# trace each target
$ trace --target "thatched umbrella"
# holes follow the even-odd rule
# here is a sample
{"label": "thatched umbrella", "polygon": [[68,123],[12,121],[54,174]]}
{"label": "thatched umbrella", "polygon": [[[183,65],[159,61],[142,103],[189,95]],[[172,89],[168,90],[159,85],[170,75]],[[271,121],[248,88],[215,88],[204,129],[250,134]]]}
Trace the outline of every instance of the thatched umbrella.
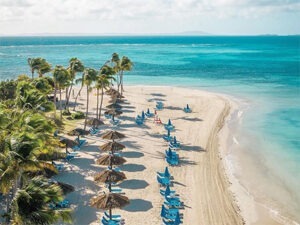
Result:
{"label": "thatched umbrella", "polygon": [[68,132],[68,135],[72,136],[76,136],[80,137],[78,136],[82,135],[80,136],[85,135],[89,134],[89,132],[81,128],[76,128]]}
{"label": "thatched umbrella", "polygon": [[90,205],[99,209],[105,210],[109,210],[110,220],[112,219],[112,209],[115,208],[122,208],[127,205],[129,204],[129,200],[126,196],[114,193],[105,193],[103,194],[93,198],[90,203]]}
{"label": "thatched umbrella", "polygon": [[120,139],[125,138],[125,135],[116,131],[109,131],[107,132],[101,136],[103,139],[113,140],[113,141],[117,139]]}
{"label": "thatched umbrella", "polygon": [[104,122],[102,120],[95,118],[90,118],[87,120],[87,124],[94,127],[97,127],[101,125],[104,125]]}
{"label": "thatched umbrella", "polygon": [[111,165],[121,165],[125,163],[127,161],[122,157],[110,154],[106,154],[108,155],[105,155],[96,160],[96,163],[99,165],[107,165],[111,167],[113,166]]}
{"label": "thatched umbrella", "polygon": [[115,142],[109,142],[105,144],[100,146],[100,148],[99,146],[100,150],[105,151],[110,151],[112,152],[121,150],[125,148],[125,146],[119,143]]}
{"label": "thatched umbrella", "polygon": [[123,180],[127,178],[123,172],[119,172],[114,170],[105,170],[101,172],[100,172],[95,175],[94,179],[96,182],[107,183],[109,184],[109,190],[111,193],[111,183],[113,182],[115,183]]}
{"label": "thatched umbrella", "polygon": [[116,103],[115,104],[111,104],[106,106],[106,108],[115,109],[121,109],[122,107],[122,106]]}
{"label": "thatched umbrella", "polygon": [[78,146],[78,143],[70,139],[66,138],[63,138],[59,141],[64,144],[65,144],[66,148],[66,152],[67,154],[67,149],[68,147],[72,148],[73,147]]}

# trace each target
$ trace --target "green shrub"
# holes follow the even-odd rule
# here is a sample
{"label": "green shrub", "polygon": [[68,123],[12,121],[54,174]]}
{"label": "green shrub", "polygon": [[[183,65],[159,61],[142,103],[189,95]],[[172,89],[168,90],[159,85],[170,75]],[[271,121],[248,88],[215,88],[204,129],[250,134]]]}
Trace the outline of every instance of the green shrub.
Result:
{"label": "green shrub", "polygon": [[70,116],[71,114],[69,110],[63,110],[62,115],[66,116]]}
{"label": "green shrub", "polygon": [[71,115],[72,119],[81,119],[85,118],[85,116],[83,112],[77,111],[79,112],[76,112]]}

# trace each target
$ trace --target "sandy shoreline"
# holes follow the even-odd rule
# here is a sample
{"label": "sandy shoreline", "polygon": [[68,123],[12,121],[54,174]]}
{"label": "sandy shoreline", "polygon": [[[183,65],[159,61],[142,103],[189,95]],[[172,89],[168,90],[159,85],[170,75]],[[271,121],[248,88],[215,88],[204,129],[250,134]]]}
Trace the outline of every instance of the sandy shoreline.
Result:
{"label": "sandy shoreline", "polygon": [[[170,118],[176,127],[175,135],[184,146],[179,152],[182,164],[178,167],[171,167],[170,170],[175,179],[174,189],[179,193],[186,206],[183,212],[183,224],[243,224],[242,214],[247,224],[254,223],[247,219],[254,217],[255,208],[251,209],[252,202],[245,198],[245,193],[235,184],[225,163],[226,175],[225,174],[223,162],[226,157],[223,153],[219,155],[219,148],[224,150],[228,133],[226,127],[219,133],[225,122],[227,116],[235,109],[236,105],[224,96],[202,91],[171,87],[160,87],[128,86],[124,94],[129,104],[124,106],[124,113],[120,118],[123,122],[117,130],[125,134],[128,137],[120,142],[127,147],[123,154],[128,162],[120,168],[126,173],[127,179],[120,186],[131,200],[131,204],[123,210],[115,210],[125,218],[127,224],[161,224],[160,211],[163,200],[159,193],[159,187],[156,180],[156,171],[162,171],[166,164],[163,154],[167,146],[161,136],[166,133],[163,127],[154,124],[152,120],[147,121],[145,126],[138,127],[134,122],[135,115],[148,108],[153,109],[157,100],[163,101],[166,107],[163,111],[159,111],[159,115],[164,123]],[[74,224],[98,224],[101,212],[89,206],[89,199],[99,191],[105,190],[93,182],[93,175],[103,169],[95,164],[95,159],[101,155],[97,147],[105,142],[99,138],[86,136],[89,144],[80,151],[80,157],[71,161],[69,166],[70,170],[57,175],[56,179],[69,183],[75,186],[76,191],[66,196],[76,206],[74,216]],[[181,108],[188,103],[194,112],[186,115]],[[85,110],[85,92],[79,101],[81,111]],[[248,204],[250,208],[243,208],[241,213],[232,193],[240,200],[239,205],[244,207]],[[94,112],[95,96],[92,92],[91,112],[91,116]],[[110,128],[110,126],[104,126],[103,129]]]}

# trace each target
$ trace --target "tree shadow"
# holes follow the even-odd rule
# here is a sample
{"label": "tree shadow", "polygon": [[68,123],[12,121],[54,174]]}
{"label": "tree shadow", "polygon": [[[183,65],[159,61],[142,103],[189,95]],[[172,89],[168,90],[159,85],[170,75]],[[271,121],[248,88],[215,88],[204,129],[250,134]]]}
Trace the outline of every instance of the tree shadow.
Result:
{"label": "tree shadow", "polygon": [[147,187],[149,184],[144,180],[133,179],[129,180],[126,180],[122,182],[119,186],[120,188],[129,189],[143,189]]}
{"label": "tree shadow", "polygon": [[122,152],[122,156],[126,158],[139,158],[144,156],[144,153],[140,152],[132,151],[128,152]]}
{"label": "tree shadow", "polygon": [[135,141],[123,141],[122,144],[126,146],[126,148],[138,149],[142,146],[140,145]]}
{"label": "tree shadow", "polygon": [[157,97],[166,97],[166,95],[165,94],[157,93],[150,93],[150,95]]}
{"label": "tree shadow", "polygon": [[180,119],[193,122],[199,122],[203,121],[203,120],[199,118],[194,118],[184,117],[180,117],[173,120],[180,120]]}
{"label": "tree shadow", "polygon": [[185,145],[181,145],[181,148],[180,149],[184,151],[189,151],[202,152],[206,152],[206,150],[200,146]]}
{"label": "tree shadow", "polygon": [[150,210],[152,208],[153,208],[152,202],[146,200],[140,199],[131,199],[129,205],[123,208],[123,210],[130,212],[144,212]]}
{"label": "tree shadow", "polygon": [[132,172],[143,171],[147,168],[143,165],[139,164],[126,164],[121,166],[120,165],[120,169],[123,171]]}
{"label": "tree shadow", "polygon": [[168,106],[163,108],[166,108],[164,109],[175,110],[184,110],[180,107]]}

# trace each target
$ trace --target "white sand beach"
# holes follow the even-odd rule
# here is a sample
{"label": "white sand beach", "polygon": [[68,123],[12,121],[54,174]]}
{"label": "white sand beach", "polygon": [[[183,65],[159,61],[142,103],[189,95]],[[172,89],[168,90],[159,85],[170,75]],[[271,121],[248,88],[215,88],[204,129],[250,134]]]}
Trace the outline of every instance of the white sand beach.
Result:
{"label": "white sand beach", "polygon": [[[158,111],[158,114],[164,124],[170,118],[175,126],[175,132],[173,133],[182,144],[182,148],[178,152],[180,159],[180,165],[175,167],[169,167],[170,171],[174,178],[174,183],[172,187],[179,195],[185,206],[183,210],[183,224],[205,224],[209,225],[213,224],[222,225],[229,224],[236,225],[244,223],[237,205],[229,188],[229,182],[226,176],[219,151],[218,132],[223,127],[224,121],[230,110],[230,102],[225,98],[219,95],[202,91],[171,87],[156,87],[132,86],[126,88],[124,95],[128,101],[123,108],[124,113],[120,117],[122,122],[116,129],[127,137],[119,142],[126,146],[122,154],[128,161],[120,168],[128,178],[119,185],[132,203],[122,210],[113,210],[117,213],[121,214],[127,224],[143,224],[148,225],[161,224],[160,212],[163,199],[159,192],[159,186],[156,180],[156,171],[163,171],[167,164],[164,158],[164,152],[167,148],[167,143],[161,138],[166,132],[163,126],[154,124],[152,119],[147,119],[144,125],[140,126],[136,125],[134,120],[135,116],[148,108],[153,111],[156,101],[162,101],[165,107],[162,111]],[[55,179],[71,184],[75,187],[75,191],[66,196],[74,208],[74,224],[80,225],[87,224],[98,224],[103,212],[89,206],[90,198],[101,192],[107,190],[93,181],[93,175],[105,168],[96,165],[94,160],[102,154],[98,148],[101,144],[107,142],[96,136],[86,136],[88,144],[80,150],[79,157],[67,163],[67,170],[58,174]],[[82,93],[78,110],[85,111],[85,93]],[[95,94],[91,93],[92,101],[90,105],[91,116],[94,113],[96,102]],[[188,103],[192,109],[192,113],[184,113],[182,108]],[[105,119],[106,123],[100,133],[112,128]],[[73,126],[82,126],[82,121],[78,124]],[[105,102],[109,99],[106,95]]]}

